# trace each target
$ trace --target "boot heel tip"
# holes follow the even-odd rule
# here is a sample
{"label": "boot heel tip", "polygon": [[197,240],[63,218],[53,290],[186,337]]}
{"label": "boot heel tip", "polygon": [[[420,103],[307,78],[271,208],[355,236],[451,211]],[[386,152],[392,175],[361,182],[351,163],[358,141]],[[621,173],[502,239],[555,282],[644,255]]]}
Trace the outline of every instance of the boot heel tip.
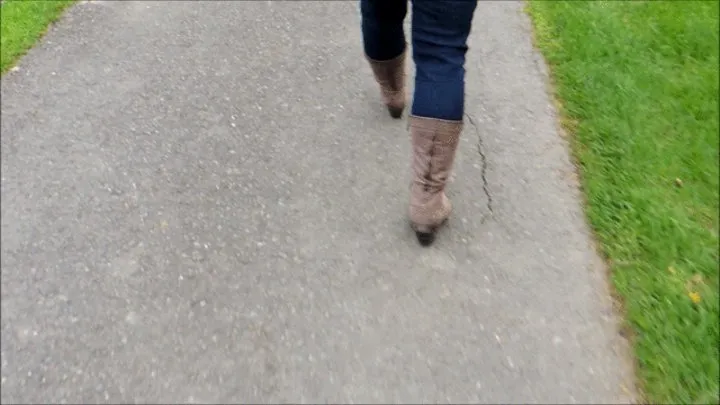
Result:
{"label": "boot heel tip", "polygon": [[388,111],[391,117],[395,119],[398,119],[402,117],[403,109],[404,108],[392,107],[388,107]]}
{"label": "boot heel tip", "polygon": [[434,242],[435,238],[435,233],[419,232],[415,232],[418,242],[420,243],[420,245],[425,247],[429,246]]}

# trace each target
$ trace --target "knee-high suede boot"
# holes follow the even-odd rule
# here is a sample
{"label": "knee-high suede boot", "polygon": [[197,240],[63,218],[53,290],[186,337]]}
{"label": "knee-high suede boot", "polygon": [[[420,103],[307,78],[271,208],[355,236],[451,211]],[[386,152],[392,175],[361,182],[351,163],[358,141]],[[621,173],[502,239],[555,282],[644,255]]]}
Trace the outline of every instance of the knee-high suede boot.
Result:
{"label": "knee-high suede boot", "polygon": [[380,86],[382,99],[390,114],[394,118],[400,118],[405,107],[406,102],[405,87],[405,62],[407,49],[403,53],[393,59],[385,61],[378,61],[367,58],[373,72],[375,79]]}
{"label": "knee-high suede boot", "polygon": [[435,238],[435,232],[448,218],[452,209],[451,204],[444,192],[447,181],[451,171],[463,126],[463,121],[452,121],[421,117],[410,116],[410,129],[412,141],[412,165],[413,179],[410,191],[409,218],[412,227],[421,245],[426,246],[431,244]]}

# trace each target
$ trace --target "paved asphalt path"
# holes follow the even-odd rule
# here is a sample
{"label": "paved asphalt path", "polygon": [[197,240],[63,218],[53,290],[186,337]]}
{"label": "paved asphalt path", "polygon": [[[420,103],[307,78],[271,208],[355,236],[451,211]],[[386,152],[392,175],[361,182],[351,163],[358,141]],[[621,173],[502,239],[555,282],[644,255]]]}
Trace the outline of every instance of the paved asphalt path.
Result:
{"label": "paved asphalt path", "polygon": [[581,211],[572,168],[546,92],[543,63],[532,47],[528,21],[519,2],[480,2],[467,65],[467,120],[450,194],[456,208],[450,224],[431,249],[420,248],[405,221],[409,176],[409,141],[404,122],[391,120],[380,105],[376,88],[362,54],[358,9],[355,1],[111,2],[78,3],[2,83],[2,402],[69,403],[88,402],[398,402],[607,403],[630,400],[630,369],[609,298],[603,267],[592,247]]}

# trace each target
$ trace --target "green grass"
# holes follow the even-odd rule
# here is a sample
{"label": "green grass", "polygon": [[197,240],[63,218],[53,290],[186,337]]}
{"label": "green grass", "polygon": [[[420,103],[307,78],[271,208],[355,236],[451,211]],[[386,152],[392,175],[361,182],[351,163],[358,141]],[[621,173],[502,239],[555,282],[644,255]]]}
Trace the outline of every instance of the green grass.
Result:
{"label": "green grass", "polygon": [[19,58],[41,38],[49,24],[55,21],[66,7],[74,2],[74,0],[5,0],[0,7],[0,73],[5,73],[8,69],[12,68]]}
{"label": "green grass", "polygon": [[719,5],[717,1],[686,2],[640,1],[531,1],[527,7],[535,26],[536,42],[550,65],[555,95],[561,110],[564,126],[571,134],[574,155],[579,166],[587,202],[586,212],[611,268],[612,279],[632,336],[638,385],[645,400],[654,403],[719,403],[719,375],[718,214],[719,207],[718,38]]}

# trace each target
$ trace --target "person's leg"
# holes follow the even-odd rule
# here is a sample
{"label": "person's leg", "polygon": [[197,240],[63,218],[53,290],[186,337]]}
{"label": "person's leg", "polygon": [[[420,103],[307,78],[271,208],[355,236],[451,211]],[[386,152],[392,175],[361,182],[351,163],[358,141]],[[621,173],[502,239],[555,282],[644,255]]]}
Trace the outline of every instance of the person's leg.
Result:
{"label": "person's leg", "polygon": [[378,61],[384,61],[393,59],[403,53],[406,47],[406,42],[403,27],[403,22],[407,12],[407,0],[360,0],[362,23],[362,30],[364,50],[368,58]]}
{"label": "person's leg", "polygon": [[403,26],[403,22],[407,12],[407,0],[360,0],[364,50],[376,80],[380,84],[382,98],[391,115],[396,118],[400,117],[405,106],[405,94],[404,90],[406,43]]}
{"label": "person's leg", "polygon": [[467,49],[467,39],[471,30],[473,15],[477,4],[477,0],[414,0],[412,26],[413,56],[416,66],[415,90],[410,125],[413,147],[413,182],[411,189],[409,214],[411,223],[421,244],[427,245],[433,242],[435,230],[450,216],[451,206],[444,192],[445,185],[451,170],[463,125],[464,103],[465,56]]}
{"label": "person's leg", "polygon": [[464,109],[465,55],[467,51],[467,40],[470,33],[475,8],[478,0],[413,0],[412,29],[413,56],[416,66],[415,91],[412,112],[415,116],[448,120],[462,120]]}

